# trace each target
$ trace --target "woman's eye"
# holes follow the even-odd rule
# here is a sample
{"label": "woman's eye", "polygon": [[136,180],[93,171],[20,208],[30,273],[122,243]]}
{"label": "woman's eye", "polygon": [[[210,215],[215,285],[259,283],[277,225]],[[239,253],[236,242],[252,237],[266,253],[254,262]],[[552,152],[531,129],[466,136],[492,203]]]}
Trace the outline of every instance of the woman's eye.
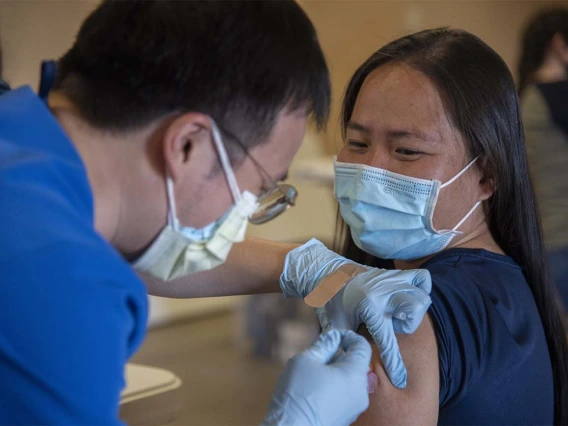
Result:
{"label": "woman's eye", "polygon": [[419,155],[424,154],[423,152],[412,150],[410,149],[400,148],[395,151],[398,153],[407,156],[415,156]]}
{"label": "woman's eye", "polygon": [[349,147],[357,149],[363,149],[368,147],[368,145],[366,143],[358,141],[348,141],[348,143]]}

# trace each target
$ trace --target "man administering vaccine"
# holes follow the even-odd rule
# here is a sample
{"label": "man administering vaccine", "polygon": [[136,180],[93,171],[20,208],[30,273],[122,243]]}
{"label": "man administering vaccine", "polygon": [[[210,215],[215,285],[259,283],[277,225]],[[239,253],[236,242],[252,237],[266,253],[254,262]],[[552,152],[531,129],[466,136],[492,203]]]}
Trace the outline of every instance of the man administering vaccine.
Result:
{"label": "man administering vaccine", "polygon": [[[152,280],[151,292],[165,294],[159,284],[192,274],[197,277],[190,297],[282,291],[286,297],[305,297],[348,262],[316,241],[298,247],[259,242],[241,244],[248,222],[262,224],[295,203],[295,189],[281,183],[300,145],[310,118],[321,128],[327,120],[331,93],[328,70],[312,24],[295,2],[105,1],[86,19],[69,51],[53,66],[45,66],[38,95],[29,86],[11,89],[0,96],[0,297],[0,422],[11,424],[116,424],[125,363],[143,341],[147,318],[147,289],[135,270]],[[371,351],[367,341],[350,330],[365,322],[378,347],[387,373],[395,386],[404,387],[407,379],[394,333],[415,331],[429,305],[429,275],[423,271],[384,272],[374,269],[367,280],[352,280],[348,299],[341,288],[320,313],[334,329],[321,335],[316,344],[289,362],[277,384],[264,425],[347,425],[368,407],[368,369]],[[245,271],[237,280],[234,270]]]}

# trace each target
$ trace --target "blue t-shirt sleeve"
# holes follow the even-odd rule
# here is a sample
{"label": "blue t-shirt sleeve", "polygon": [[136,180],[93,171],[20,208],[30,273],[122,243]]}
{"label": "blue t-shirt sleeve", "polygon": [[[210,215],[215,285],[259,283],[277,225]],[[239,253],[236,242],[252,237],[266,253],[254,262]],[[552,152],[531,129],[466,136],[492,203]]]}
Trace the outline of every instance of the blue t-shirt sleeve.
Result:
{"label": "blue t-shirt sleeve", "polygon": [[83,247],[46,247],[44,251],[0,262],[3,277],[7,277],[6,281],[0,284],[0,298],[2,305],[0,312],[0,376],[5,386],[0,386],[0,417],[3,423],[18,424],[117,424],[120,392],[124,386],[124,364],[143,339],[146,323],[146,296],[142,285],[128,268],[107,252]]}
{"label": "blue t-shirt sleeve", "polygon": [[443,254],[425,266],[431,273],[433,285],[431,294],[432,304],[429,311],[437,340],[440,372],[440,407],[439,424],[547,424],[552,423],[553,401],[552,370],[544,333],[537,308],[531,291],[519,267],[508,257],[479,250],[463,249],[454,249],[453,253]]}
{"label": "blue t-shirt sleeve", "polygon": [[446,408],[459,401],[460,396],[465,395],[470,387],[475,384],[481,374],[482,367],[485,354],[487,330],[488,325],[484,298],[480,293],[477,287],[467,284],[467,279],[453,276],[453,272],[439,274],[432,271],[433,287],[431,294],[432,304],[429,312],[432,319],[437,340],[440,372],[440,409]]}

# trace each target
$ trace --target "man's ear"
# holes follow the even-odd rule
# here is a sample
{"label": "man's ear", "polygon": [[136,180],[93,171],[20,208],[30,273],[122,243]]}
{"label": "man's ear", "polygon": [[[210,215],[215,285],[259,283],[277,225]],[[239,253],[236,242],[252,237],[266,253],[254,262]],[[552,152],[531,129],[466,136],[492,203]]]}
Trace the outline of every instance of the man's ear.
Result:
{"label": "man's ear", "polygon": [[[163,142],[163,153],[167,169],[171,176],[174,180],[179,179],[186,169],[188,162],[196,163],[197,157],[201,157],[204,152],[210,152],[209,148],[205,150],[203,148],[209,147],[214,149],[211,137],[211,120],[207,115],[199,113],[189,112],[178,117],[170,124],[165,132]],[[198,160],[208,163],[205,157]]]}

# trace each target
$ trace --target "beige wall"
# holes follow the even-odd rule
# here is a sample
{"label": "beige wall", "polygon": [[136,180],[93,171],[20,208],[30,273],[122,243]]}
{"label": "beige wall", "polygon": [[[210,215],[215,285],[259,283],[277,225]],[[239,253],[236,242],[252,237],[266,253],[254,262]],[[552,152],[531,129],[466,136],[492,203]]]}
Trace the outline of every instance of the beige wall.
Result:
{"label": "beige wall", "polygon": [[35,90],[38,86],[40,63],[42,59],[57,59],[70,47],[81,22],[86,16],[99,2],[94,0],[0,0],[0,41],[2,45],[4,60],[4,75],[12,86],[19,86],[23,84],[30,84]]}
{"label": "beige wall", "polygon": [[[540,7],[561,2],[534,1],[481,1],[477,0],[433,1],[418,1],[300,0],[301,4],[315,25],[331,71],[334,99],[332,115],[326,134],[320,135],[310,133],[300,154],[298,160],[309,158],[319,154],[336,154],[341,144],[338,121],[342,92],[350,77],[356,69],[370,54],[389,41],[408,33],[431,27],[451,26],[467,30],[481,37],[501,55],[513,70],[518,53],[519,34],[528,17]],[[297,180],[290,179],[299,189],[298,205],[276,220],[260,227],[253,227],[248,231],[251,235],[280,240],[302,241],[313,235],[328,242],[333,240],[336,204],[330,189]]]}
{"label": "beige wall", "polygon": [[[302,0],[302,4],[316,26],[331,69],[335,103],[334,111],[327,135],[309,134],[298,157],[299,161],[334,152],[340,143],[337,130],[337,113],[342,90],[357,66],[382,44],[405,33],[427,27],[450,25],[463,28],[477,34],[495,48],[512,66],[517,54],[517,35],[523,21],[539,6],[552,2],[536,1],[362,1],[346,0],[338,1]],[[30,84],[37,89],[40,60],[50,58],[58,58],[69,48],[82,20],[98,4],[98,0],[0,0],[0,37],[4,52],[5,75],[12,85]],[[329,242],[334,234],[335,204],[329,187],[312,184],[292,178],[300,193],[297,206],[273,222],[262,226],[250,227],[250,234],[278,240],[302,241],[314,235]],[[230,306],[228,299],[184,301],[153,298],[151,306],[153,321],[157,322],[194,312]]]}
{"label": "beige wall", "polygon": [[[497,50],[511,67],[515,66],[518,50],[518,34],[528,16],[540,7],[553,4],[567,4],[567,1],[524,0],[508,1],[455,0],[451,1],[420,1],[301,0],[302,5],[314,23],[316,27],[331,70],[334,94],[334,108],[326,139],[329,153],[339,146],[337,121],[341,94],[351,74],[372,52],[388,41],[409,32],[425,28],[450,25],[468,30],[479,36]],[[4,75],[15,86],[28,83],[37,88],[40,60],[48,58],[56,58],[62,55],[71,44],[81,22],[88,13],[98,4],[98,0],[0,0],[0,38],[4,52]]]}
{"label": "beige wall", "polygon": [[335,152],[340,144],[338,126],[339,106],[343,90],[353,72],[369,55],[387,42],[408,33],[427,28],[450,26],[467,30],[477,35],[494,48],[514,71],[518,52],[519,34],[527,18],[538,8],[555,4],[568,4],[566,1],[505,1],[456,0],[450,1],[370,1],[348,0],[334,1],[302,0],[301,3],[316,27],[331,70],[334,98],[334,107],[327,137],[327,147],[329,152]]}

